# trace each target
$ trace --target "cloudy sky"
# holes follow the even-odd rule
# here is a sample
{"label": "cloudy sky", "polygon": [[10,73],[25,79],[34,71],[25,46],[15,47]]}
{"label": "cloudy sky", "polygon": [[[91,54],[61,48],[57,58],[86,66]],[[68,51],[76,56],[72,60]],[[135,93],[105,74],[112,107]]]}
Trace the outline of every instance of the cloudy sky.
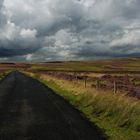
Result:
{"label": "cloudy sky", "polygon": [[86,60],[107,58],[118,57],[135,57],[140,56],[140,0],[0,0],[0,60],[3,61],[41,61],[64,60]]}

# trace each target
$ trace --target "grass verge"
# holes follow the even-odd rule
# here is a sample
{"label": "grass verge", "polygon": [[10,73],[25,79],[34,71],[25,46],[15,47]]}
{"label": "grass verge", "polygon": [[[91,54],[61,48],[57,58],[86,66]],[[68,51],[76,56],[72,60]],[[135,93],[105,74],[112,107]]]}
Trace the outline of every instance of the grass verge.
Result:
{"label": "grass verge", "polygon": [[0,73],[0,80],[1,80],[7,76],[10,72],[11,71],[8,71]]}

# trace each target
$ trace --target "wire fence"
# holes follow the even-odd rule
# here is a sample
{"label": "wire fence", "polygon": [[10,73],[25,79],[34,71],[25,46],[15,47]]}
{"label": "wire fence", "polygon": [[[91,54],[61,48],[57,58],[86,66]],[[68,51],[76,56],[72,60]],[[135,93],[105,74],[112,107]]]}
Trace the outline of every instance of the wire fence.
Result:
{"label": "wire fence", "polygon": [[45,72],[42,74],[46,74],[55,77],[59,79],[69,80],[70,81],[79,82],[79,81],[83,82],[83,86],[86,88],[89,86],[96,88],[96,90],[110,90],[115,94],[119,93],[121,91],[127,92],[130,96],[137,96],[135,97],[140,98],[140,85],[138,86],[134,84],[136,83],[132,80],[135,79],[127,75],[123,76],[116,76],[106,75],[99,77],[91,77],[85,74],[84,75],[80,73],[75,72],[71,73],[57,72]]}

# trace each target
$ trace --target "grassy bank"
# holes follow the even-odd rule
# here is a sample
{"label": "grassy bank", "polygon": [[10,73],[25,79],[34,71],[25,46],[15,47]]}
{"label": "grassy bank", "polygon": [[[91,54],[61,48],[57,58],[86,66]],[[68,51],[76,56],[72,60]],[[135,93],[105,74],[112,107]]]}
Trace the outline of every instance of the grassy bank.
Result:
{"label": "grassy bank", "polygon": [[0,80],[1,80],[11,72],[9,71],[4,72],[0,73]]}
{"label": "grassy bank", "polygon": [[101,91],[96,91],[94,88],[88,87],[85,88],[79,81],[79,83],[74,81],[72,82],[64,80],[60,80],[56,78],[44,75],[34,75],[32,74],[31,76],[39,80],[48,86],[52,89],[57,93],[66,99],[77,108],[87,116],[91,122],[93,122],[98,126],[104,130],[111,140],[139,140],[140,136],[140,101],[134,98],[128,97],[124,95],[120,95],[105,92]]}

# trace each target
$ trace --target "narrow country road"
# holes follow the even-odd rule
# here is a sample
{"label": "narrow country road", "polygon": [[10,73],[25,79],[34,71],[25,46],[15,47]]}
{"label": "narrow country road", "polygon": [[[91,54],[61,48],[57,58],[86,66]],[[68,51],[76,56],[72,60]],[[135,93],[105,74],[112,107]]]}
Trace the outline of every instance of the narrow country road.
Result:
{"label": "narrow country road", "polygon": [[39,82],[18,72],[13,72],[7,76],[0,84],[0,140],[104,140],[102,134],[98,131],[96,127],[89,123],[86,119],[81,116],[80,112],[75,109],[66,101],[62,98],[57,95],[50,89]]}

